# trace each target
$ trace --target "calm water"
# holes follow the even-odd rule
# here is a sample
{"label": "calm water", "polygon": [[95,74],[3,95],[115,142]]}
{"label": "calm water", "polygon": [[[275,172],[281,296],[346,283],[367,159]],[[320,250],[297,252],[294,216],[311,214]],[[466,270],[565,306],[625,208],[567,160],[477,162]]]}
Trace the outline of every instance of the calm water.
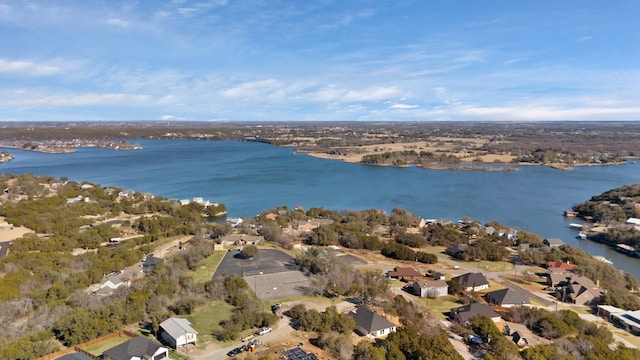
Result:
{"label": "calm water", "polygon": [[1,172],[19,174],[28,173],[53,176],[152,193],[170,198],[189,199],[197,196],[227,205],[230,216],[252,217],[265,209],[280,206],[324,207],[333,210],[378,208],[390,211],[396,207],[403,208],[426,218],[442,218],[456,221],[465,216],[484,222],[495,220],[503,224],[537,233],[541,236],[561,238],[564,242],[612,260],[616,266],[640,278],[640,259],[633,259],[591,241],[578,241],[568,226],[571,221],[562,217],[562,210],[612,188],[640,182],[640,164],[582,167],[572,171],[562,171],[536,166],[520,167],[518,172],[449,171],[412,168],[373,167],[314,158],[299,152],[294,157],[290,148],[276,148],[266,144],[226,141],[137,140],[145,149],[140,151],[118,151],[88,147],[71,154],[45,154],[8,149],[18,158],[0,166]]}

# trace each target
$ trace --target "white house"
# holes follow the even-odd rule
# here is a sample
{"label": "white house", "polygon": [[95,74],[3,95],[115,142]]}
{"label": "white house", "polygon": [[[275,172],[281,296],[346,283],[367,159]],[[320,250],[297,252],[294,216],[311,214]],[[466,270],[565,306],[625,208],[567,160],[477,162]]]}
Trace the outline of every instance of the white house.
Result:
{"label": "white house", "polygon": [[197,344],[197,336],[198,332],[191,327],[191,323],[187,319],[171,317],[160,324],[160,332],[159,334],[160,338],[174,348],[180,347],[190,343]]}
{"label": "white house", "polygon": [[356,312],[350,312],[348,315],[354,319],[356,323],[356,332],[363,336],[370,338],[375,338],[388,335],[389,334],[396,331],[396,326],[385,318],[379,315],[373,311],[363,306],[358,306]]}
{"label": "white house", "polygon": [[412,289],[413,293],[422,297],[436,298],[437,297],[446,296],[448,293],[448,285],[446,281],[442,280],[426,280],[424,281],[415,281],[412,285]]}
{"label": "white house", "polygon": [[625,223],[629,225],[633,225],[635,228],[640,230],[640,219],[638,218],[629,218]]}

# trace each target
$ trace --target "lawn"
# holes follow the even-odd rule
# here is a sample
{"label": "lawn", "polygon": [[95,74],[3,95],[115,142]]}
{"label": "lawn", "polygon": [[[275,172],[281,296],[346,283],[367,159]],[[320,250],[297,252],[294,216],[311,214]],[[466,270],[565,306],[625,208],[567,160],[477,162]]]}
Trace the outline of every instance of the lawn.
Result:
{"label": "lawn", "polygon": [[453,295],[445,295],[447,296],[439,297],[434,299],[428,298],[417,298],[420,303],[424,305],[432,311],[434,315],[441,319],[446,319],[445,313],[449,312],[451,308],[459,307],[463,305],[457,297]]}
{"label": "lawn", "polygon": [[198,336],[205,340],[200,343],[210,340],[216,340],[212,334],[222,329],[219,323],[223,320],[227,320],[231,317],[233,306],[222,301],[216,301],[207,304],[207,305],[197,308],[188,318],[191,322],[194,329],[198,331]]}
{"label": "lawn", "polygon": [[131,337],[125,335],[121,335],[87,347],[82,349],[96,356],[100,356],[105,351],[109,349],[125,342],[131,339]]}
{"label": "lawn", "polygon": [[218,265],[223,258],[226,251],[222,250],[217,250],[219,251],[214,251],[212,255],[205,259],[201,261],[197,270],[193,272],[193,277],[194,281],[200,283],[205,282],[211,279],[216,270]]}

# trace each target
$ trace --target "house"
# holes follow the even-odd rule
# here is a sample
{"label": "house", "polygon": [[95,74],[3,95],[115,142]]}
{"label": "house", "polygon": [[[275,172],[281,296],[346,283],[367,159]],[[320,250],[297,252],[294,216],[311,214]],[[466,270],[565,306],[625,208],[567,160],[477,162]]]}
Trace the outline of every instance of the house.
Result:
{"label": "house", "polygon": [[542,243],[553,249],[555,248],[559,248],[560,246],[564,245],[564,242],[561,240],[557,238],[545,238]]}
{"label": "house", "polygon": [[147,274],[151,272],[157,266],[163,263],[164,261],[163,259],[155,257],[156,256],[148,255],[144,260],[142,265],[143,271],[143,273]]}
{"label": "house", "polygon": [[56,360],[93,360],[93,358],[86,354],[85,353],[76,351],[77,352],[72,352],[64,355],[60,357],[56,358]]}
{"label": "house", "polygon": [[433,280],[445,280],[446,278],[445,274],[440,272],[436,272],[432,273]]}
{"label": "house", "polygon": [[569,302],[580,305],[588,305],[598,298],[602,295],[602,290],[593,281],[586,277],[573,275],[573,276],[566,278],[567,281],[563,283],[564,287],[561,301]]}
{"label": "house", "polygon": [[369,338],[375,338],[387,335],[396,331],[396,326],[385,318],[364,306],[358,306],[355,312],[349,312],[348,315],[354,319],[356,323],[356,332],[362,336],[365,336]]}
{"label": "house", "polygon": [[510,322],[506,322],[504,329],[504,334],[514,342],[520,349],[525,348],[529,346],[537,345],[543,342],[540,338],[535,335],[532,331],[522,324]]}
{"label": "house", "polygon": [[457,258],[461,258],[462,255],[466,250],[468,246],[465,244],[460,244],[456,245],[452,245],[447,247],[444,251],[444,253],[450,256]]}
{"label": "house", "polygon": [[481,273],[468,273],[452,278],[452,281],[458,282],[464,291],[478,291],[485,290],[489,288],[489,283],[485,276]]}
{"label": "house", "polygon": [[450,309],[450,318],[455,321],[461,324],[464,324],[471,320],[474,316],[478,316],[480,315],[488,317],[495,323],[500,322],[502,318],[492,308],[487,305],[479,303],[471,303],[461,307]]}
{"label": "house", "polygon": [[195,345],[197,342],[197,336],[198,332],[191,327],[191,323],[187,319],[171,317],[160,324],[159,335],[161,340],[165,342],[170,346],[176,349],[179,347],[184,346],[190,343]]}
{"label": "house", "polygon": [[448,295],[448,285],[446,281],[442,280],[425,280],[423,281],[415,281],[411,286],[412,292],[417,295],[421,297],[425,297],[434,298]]}
{"label": "house", "polygon": [[107,296],[112,294],[114,290],[122,286],[130,287],[132,280],[133,276],[128,272],[124,270],[121,270],[107,275],[105,279],[101,283],[98,290],[94,292],[94,294],[103,296]]}
{"label": "house", "polygon": [[576,265],[568,262],[554,261],[551,261],[547,262],[547,270],[549,274],[563,274],[572,272],[576,267]]}
{"label": "house", "polygon": [[107,350],[103,353],[102,358],[105,360],[139,360],[143,359],[148,360],[156,360],[168,358],[169,354],[168,348],[164,347],[158,343],[141,336],[139,336]]}
{"label": "house", "polygon": [[393,271],[389,271],[387,274],[388,277],[398,279],[406,282],[411,281],[415,281],[424,278],[423,274],[419,271],[414,268],[410,268],[396,267]]}
{"label": "house", "polygon": [[308,232],[313,230],[318,227],[319,227],[319,223],[317,222],[313,222],[309,220],[307,221],[302,221],[298,223],[297,228],[300,231]]}
{"label": "house", "polygon": [[498,290],[489,292],[485,296],[487,303],[491,305],[495,305],[503,307],[510,307],[520,305],[531,305],[529,298],[526,293],[509,288],[508,288]]}
{"label": "house", "polygon": [[607,319],[611,322],[617,325],[622,327],[626,330],[633,334],[640,335],[640,310],[632,311],[622,309],[607,305],[598,305],[598,315],[603,317]]}
{"label": "house", "polygon": [[625,223],[625,224],[634,226],[636,229],[640,230],[640,219],[638,218],[629,218]]}

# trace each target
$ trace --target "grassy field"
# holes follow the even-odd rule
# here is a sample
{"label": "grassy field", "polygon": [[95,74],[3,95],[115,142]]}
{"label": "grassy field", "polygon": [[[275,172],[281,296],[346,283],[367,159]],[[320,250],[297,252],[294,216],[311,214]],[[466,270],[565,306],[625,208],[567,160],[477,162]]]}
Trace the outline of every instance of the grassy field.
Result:
{"label": "grassy field", "polygon": [[105,351],[113,347],[123,343],[131,339],[132,338],[125,335],[120,335],[122,336],[115,337],[111,339],[92,345],[83,349],[84,350],[96,356],[100,356]]}
{"label": "grassy field", "polygon": [[202,307],[197,308],[188,318],[191,322],[194,329],[198,331],[198,337],[203,339],[205,341],[199,341],[199,344],[209,340],[215,340],[212,334],[222,329],[219,321],[230,319],[233,308],[232,306],[222,301],[215,301],[217,302],[212,302]]}
{"label": "grassy field", "polygon": [[449,312],[451,308],[458,307],[463,305],[456,296],[452,295],[445,296],[433,299],[425,298],[415,298],[422,304],[431,310],[435,316],[436,316],[440,319],[446,319],[445,313]]}
{"label": "grassy field", "polygon": [[194,281],[201,283],[210,280],[218,265],[221,261],[226,251],[222,250],[214,251],[214,253],[210,256],[203,260],[197,270],[193,272],[193,277]]}

